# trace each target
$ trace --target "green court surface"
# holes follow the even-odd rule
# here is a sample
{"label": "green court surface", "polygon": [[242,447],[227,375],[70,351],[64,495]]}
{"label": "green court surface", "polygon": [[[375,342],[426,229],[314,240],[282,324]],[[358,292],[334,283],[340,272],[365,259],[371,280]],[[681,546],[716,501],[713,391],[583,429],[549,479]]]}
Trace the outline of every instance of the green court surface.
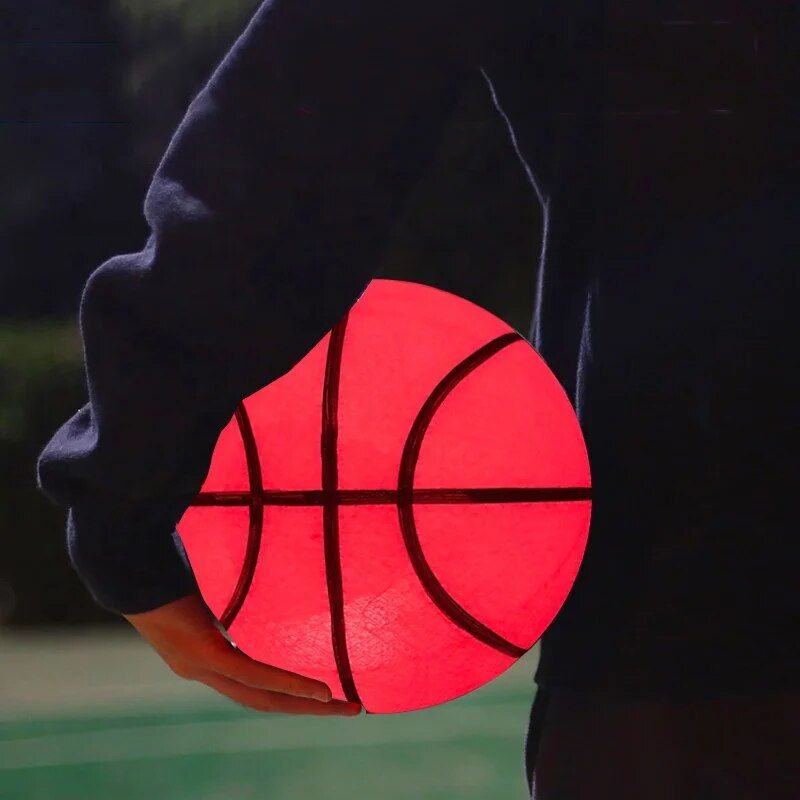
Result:
{"label": "green court surface", "polygon": [[228,800],[382,799],[451,800],[458,798],[517,800],[526,797],[522,753],[527,716],[534,689],[532,677],[536,656],[533,652],[489,686],[445,706],[411,714],[331,719],[260,715],[226,702],[202,687],[175,679],[136,637],[123,632],[0,636],[0,799],[5,800],[71,799]]}

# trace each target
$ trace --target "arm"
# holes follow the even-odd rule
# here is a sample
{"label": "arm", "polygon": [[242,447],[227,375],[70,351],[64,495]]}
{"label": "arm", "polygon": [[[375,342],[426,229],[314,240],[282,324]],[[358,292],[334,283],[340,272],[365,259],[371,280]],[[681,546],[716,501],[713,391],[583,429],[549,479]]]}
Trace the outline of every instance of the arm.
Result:
{"label": "arm", "polygon": [[143,209],[152,232],[141,252],[111,258],[90,276],[81,299],[80,317],[90,401],[56,433],[39,458],[39,477],[42,490],[68,508],[68,547],[73,564],[100,604],[137,619],[194,592],[194,581],[174,538],[174,526],[203,482],[215,440],[241,398],[284,373],[342,316],[367,284],[399,202],[429,157],[465,71],[473,65],[485,25],[468,6],[421,1],[389,6],[369,0],[276,0],[264,3],[187,112],[153,178]]}

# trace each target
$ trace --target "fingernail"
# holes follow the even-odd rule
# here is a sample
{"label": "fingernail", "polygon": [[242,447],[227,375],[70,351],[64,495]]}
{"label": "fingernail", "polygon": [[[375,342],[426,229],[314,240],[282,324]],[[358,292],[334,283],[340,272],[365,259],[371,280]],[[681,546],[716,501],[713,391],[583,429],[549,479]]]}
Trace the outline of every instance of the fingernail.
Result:
{"label": "fingernail", "polygon": [[312,697],[314,699],[326,703],[331,701],[332,697],[331,691],[328,687],[324,687],[317,690],[313,692]]}

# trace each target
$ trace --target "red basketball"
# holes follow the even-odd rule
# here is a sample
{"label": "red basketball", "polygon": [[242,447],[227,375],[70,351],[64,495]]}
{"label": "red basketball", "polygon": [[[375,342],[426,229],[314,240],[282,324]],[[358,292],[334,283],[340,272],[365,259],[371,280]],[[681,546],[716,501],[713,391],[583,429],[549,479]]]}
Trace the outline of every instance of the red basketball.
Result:
{"label": "red basketball", "polygon": [[427,286],[401,281],[373,280],[347,315],[288,373],[244,400],[218,440],[203,489],[178,525],[203,596],[242,651],[259,660],[327,682],[336,697],[362,702],[368,711],[382,713],[420,709],[461,696],[498,676],[538,640],[561,606],[575,578],[585,548],[590,515],[590,472],[585,446],[575,414],[561,386],[529,343],[500,319],[464,299]]}

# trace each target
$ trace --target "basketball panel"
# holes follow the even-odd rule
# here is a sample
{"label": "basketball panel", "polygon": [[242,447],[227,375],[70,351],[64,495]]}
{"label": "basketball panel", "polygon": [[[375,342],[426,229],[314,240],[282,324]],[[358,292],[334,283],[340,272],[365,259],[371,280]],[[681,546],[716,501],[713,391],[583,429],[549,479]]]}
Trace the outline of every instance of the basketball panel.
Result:
{"label": "basketball panel", "polygon": [[389,506],[348,506],[340,509],[340,533],[347,644],[356,686],[366,709],[379,714],[420,709],[452,700],[485,684],[513,664],[515,659],[478,641],[447,618],[426,594],[413,569],[401,536],[396,508]]}
{"label": "basketball panel", "polygon": [[249,512],[248,507],[190,506],[176,526],[202,595],[206,603],[217,618],[221,617],[232,595],[239,578],[246,550],[249,527]]}
{"label": "basketball panel", "polygon": [[414,512],[417,533],[424,556],[442,586],[467,612],[494,631],[521,647],[529,648],[539,639],[563,603],[574,581],[586,545],[590,513],[590,502],[582,501],[559,503],[516,503],[448,505],[415,505]]}
{"label": "basketball panel", "polygon": [[514,487],[537,488],[590,486],[589,462],[581,430],[571,405],[563,389],[544,362],[526,341],[519,340],[500,351],[467,375],[445,398],[431,420],[422,443],[414,477],[414,487],[438,487],[483,488]]}
{"label": "basketball panel", "polygon": [[264,488],[270,490],[296,490],[319,489],[321,485],[320,445],[323,386],[327,349],[331,334],[327,334],[312,350],[285,375],[248,397],[245,402],[258,449]]}
{"label": "basketball panel", "polygon": [[250,590],[238,615],[231,625],[230,634],[244,653],[262,662],[324,681],[338,698],[344,697],[334,661],[325,568],[322,529],[322,509],[318,507],[291,507],[267,506],[264,510],[264,524],[260,551]]}
{"label": "basketball panel", "polygon": [[403,281],[373,280],[351,310],[344,339],[338,410],[339,486],[346,489],[383,489],[395,487],[403,447],[417,413],[433,389],[455,365],[492,339],[512,331],[509,326],[488,312],[454,295],[430,287]]}

